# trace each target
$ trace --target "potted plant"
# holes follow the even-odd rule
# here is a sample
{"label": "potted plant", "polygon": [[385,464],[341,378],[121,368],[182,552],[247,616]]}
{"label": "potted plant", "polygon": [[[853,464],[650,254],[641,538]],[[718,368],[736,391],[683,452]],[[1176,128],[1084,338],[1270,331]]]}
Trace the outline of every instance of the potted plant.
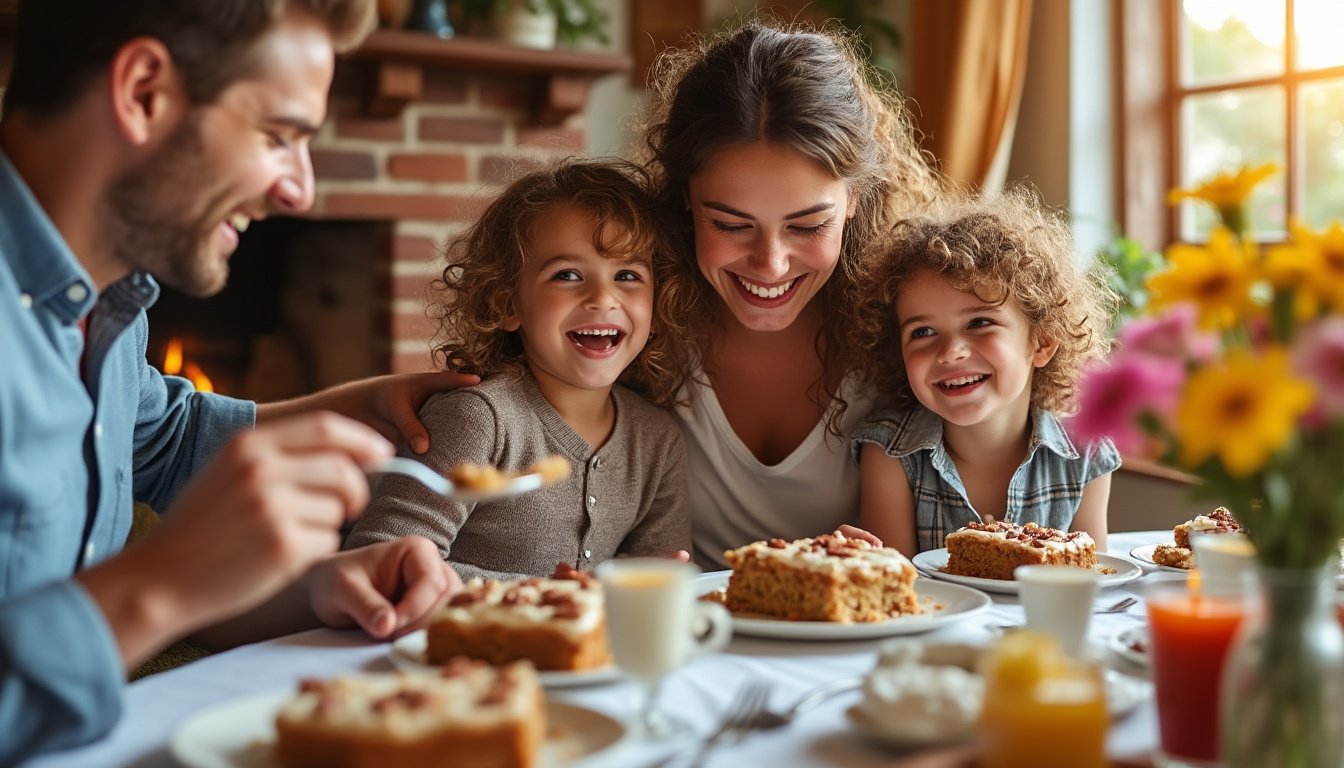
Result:
{"label": "potted plant", "polygon": [[461,9],[462,17],[469,27],[484,25],[499,39],[525,47],[548,49],[558,45],[575,46],[590,38],[604,44],[611,40],[608,33],[609,15],[592,0],[462,0]]}

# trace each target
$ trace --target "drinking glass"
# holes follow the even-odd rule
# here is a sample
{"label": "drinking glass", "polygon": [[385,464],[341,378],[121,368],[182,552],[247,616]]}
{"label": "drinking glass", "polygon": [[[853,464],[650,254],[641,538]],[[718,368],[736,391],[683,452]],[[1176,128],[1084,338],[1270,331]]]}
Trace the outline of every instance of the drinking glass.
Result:
{"label": "drinking glass", "polygon": [[1058,640],[1065,653],[1074,658],[1081,658],[1085,649],[1087,632],[1099,586],[1100,574],[1089,568],[1046,565],[1018,566],[1014,571],[1014,578],[1019,587],[1019,595],[1025,614],[1027,627],[1054,635]]}
{"label": "drinking glass", "polygon": [[691,730],[687,724],[660,711],[656,704],[662,681],[693,655],[721,650],[731,637],[731,617],[722,605],[697,600],[693,582],[701,570],[693,565],[672,560],[651,558],[625,558],[607,561],[598,566],[595,573],[604,590],[609,639],[616,666],[640,687],[642,693],[636,723],[636,733],[643,738],[666,739],[687,735]]}

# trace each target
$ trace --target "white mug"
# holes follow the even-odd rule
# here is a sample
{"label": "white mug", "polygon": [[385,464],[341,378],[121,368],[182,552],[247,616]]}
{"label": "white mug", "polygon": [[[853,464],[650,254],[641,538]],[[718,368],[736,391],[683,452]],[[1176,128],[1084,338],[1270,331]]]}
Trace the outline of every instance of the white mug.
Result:
{"label": "white mug", "polygon": [[1201,589],[1205,594],[1235,596],[1243,591],[1243,574],[1254,570],[1256,551],[1248,536],[1243,533],[1203,534],[1191,535],[1191,546],[1194,552],[1194,564],[1199,573]]}
{"label": "white mug", "polygon": [[1055,635],[1066,654],[1073,658],[1082,658],[1094,601],[1099,589],[1099,574],[1092,569],[1067,566],[1030,565],[1016,567],[1014,576],[1019,588],[1019,594],[1026,616],[1026,627]]}
{"label": "white mug", "polygon": [[600,563],[595,572],[604,590],[608,634],[614,659],[618,667],[630,677],[652,682],[665,677],[693,655],[721,650],[731,638],[731,617],[722,605],[698,600],[693,583],[701,569],[693,565],[669,559],[647,558],[619,558]]}

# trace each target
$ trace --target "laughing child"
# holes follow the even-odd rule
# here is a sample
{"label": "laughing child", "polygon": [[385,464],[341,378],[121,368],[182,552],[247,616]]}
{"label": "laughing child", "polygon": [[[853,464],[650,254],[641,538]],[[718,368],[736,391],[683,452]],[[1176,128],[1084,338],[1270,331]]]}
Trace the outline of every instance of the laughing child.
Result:
{"label": "laughing child", "polygon": [[1015,189],[995,200],[954,201],[898,225],[890,251],[877,269],[868,302],[877,329],[869,360],[883,406],[852,431],[852,445],[861,473],[861,527],[908,555],[942,547],[945,536],[970,523],[990,518],[1090,533],[1099,551],[1105,550],[1110,474],[1121,462],[1111,441],[1076,447],[1060,424],[1059,415],[1072,409],[1080,372],[1087,362],[1104,356],[1110,346],[1106,332],[1114,297],[1096,275],[1075,263],[1067,226],[1041,208],[1034,195]]}
{"label": "laughing child", "polygon": [[[463,464],[490,465],[506,472],[522,471],[551,454],[566,457],[572,468],[569,477],[533,493],[475,504],[446,500],[406,477],[386,476],[345,544],[352,548],[415,533],[430,538],[463,579],[550,575],[561,562],[585,571],[616,555],[663,556],[690,548],[689,515],[685,496],[684,451],[678,429],[667,411],[681,382],[674,374],[689,368],[662,300],[669,288],[655,280],[658,262],[665,257],[665,226],[651,213],[659,208],[647,193],[647,180],[635,166],[615,161],[571,161],[521,177],[490,205],[478,222],[450,246],[435,311],[441,326],[435,357],[448,369],[482,375],[480,385],[431,397],[419,415],[431,434],[429,453],[415,457],[441,473]],[[617,381],[637,387],[647,400]]]}

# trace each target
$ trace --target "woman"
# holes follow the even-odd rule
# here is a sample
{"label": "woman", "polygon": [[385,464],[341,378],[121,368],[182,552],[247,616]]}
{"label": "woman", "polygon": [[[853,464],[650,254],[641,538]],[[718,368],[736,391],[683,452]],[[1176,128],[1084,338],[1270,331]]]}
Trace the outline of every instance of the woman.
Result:
{"label": "woman", "polygon": [[923,207],[937,194],[939,183],[915,145],[910,123],[895,94],[877,92],[865,78],[866,66],[846,39],[828,32],[788,30],[753,22],[693,50],[668,50],[654,66],[652,115],[646,138],[661,200],[680,222],[676,288],[699,364],[684,392],[686,403],[676,411],[687,445],[696,562],[707,568],[724,568],[723,551],[762,538],[811,536],[857,521],[859,478],[842,437],[871,404],[856,367],[860,325],[857,293],[880,239],[898,219]]}

